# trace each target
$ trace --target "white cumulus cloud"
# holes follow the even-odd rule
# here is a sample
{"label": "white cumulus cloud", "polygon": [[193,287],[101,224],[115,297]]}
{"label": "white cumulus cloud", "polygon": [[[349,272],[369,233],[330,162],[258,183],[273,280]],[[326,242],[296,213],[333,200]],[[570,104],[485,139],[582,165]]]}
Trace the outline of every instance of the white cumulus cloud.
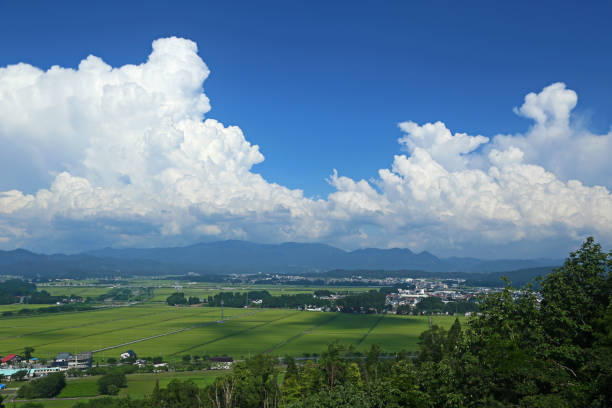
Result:
{"label": "white cumulus cloud", "polygon": [[[239,127],[226,125],[206,116],[211,107],[202,86],[210,71],[197,53],[197,44],[185,39],[167,38],[153,41],[153,50],[145,63],[114,68],[95,56],[86,57],[76,69],[53,67],[45,71],[23,63],[0,68],[0,170],[5,174],[0,195],[0,246],[5,248],[24,247],[47,250],[85,249],[106,245],[145,246],[188,243],[204,239],[238,238],[271,241],[325,241],[348,247],[371,246],[406,246],[416,249],[461,249],[478,243],[489,246],[550,238],[574,240],[591,233],[612,240],[612,200],[604,174],[610,174],[611,135],[595,135],[572,125],[571,114],[578,96],[559,82],[528,96],[516,112],[535,121],[526,134],[485,136],[450,131],[443,122],[422,124],[403,122],[399,126],[403,134],[399,141],[407,153],[396,155],[390,168],[380,170],[372,180],[353,180],[334,171],[328,181],[336,190],[325,199],[304,198],[302,191],[269,182],[252,169],[265,159],[258,146],[250,144]],[[29,183],[39,186],[31,190],[23,187]]]}
{"label": "white cumulus cloud", "polygon": [[546,87],[539,93],[528,93],[522,106],[515,108],[515,112],[535,122],[525,134],[513,135],[498,135],[493,138],[490,148],[503,149],[515,146],[524,152],[526,161],[543,166],[563,180],[577,179],[589,184],[597,184],[612,188],[612,162],[609,158],[612,151],[612,130],[606,134],[594,134],[582,126],[580,120],[573,124],[571,113],[578,101],[577,93],[567,88],[564,83],[555,83]]}

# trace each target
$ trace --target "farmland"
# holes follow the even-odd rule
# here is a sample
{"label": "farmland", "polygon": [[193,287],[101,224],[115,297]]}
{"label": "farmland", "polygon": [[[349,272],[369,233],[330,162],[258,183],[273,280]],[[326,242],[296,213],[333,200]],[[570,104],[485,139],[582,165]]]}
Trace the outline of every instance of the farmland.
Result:
{"label": "farmland", "polygon": [[[233,285],[226,282],[220,283],[202,283],[182,283],[182,287],[186,297],[192,296],[203,298],[214,295],[221,292],[241,292],[255,290],[267,290],[272,296],[312,293],[316,290],[323,288],[319,286],[273,285]],[[78,282],[73,285],[39,285],[39,289],[43,289],[52,295],[57,296],[68,296],[72,294],[76,294],[83,297],[97,297],[106,293],[111,289],[111,286],[95,285],[85,282]],[[176,292],[173,280],[130,279],[130,286],[135,287],[155,287],[154,294],[150,301],[164,303],[167,297]],[[372,287],[364,286],[350,287],[326,286],[325,289],[333,291],[341,291],[360,292],[372,289]]]}
{"label": "farmland", "polygon": [[[235,359],[261,353],[269,353],[273,355],[301,355],[307,353],[320,353],[328,343],[335,340],[352,345],[362,351],[378,342],[386,351],[415,350],[418,337],[428,326],[427,316],[374,315],[312,312],[283,309],[250,309],[224,308],[224,322],[219,322],[221,312],[220,308],[204,307],[173,307],[152,303],[134,306],[109,308],[97,310],[39,316],[8,317],[0,319],[0,355],[21,352],[25,346],[33,347],[37,356],[43,358],[51,358],[61,351],[76,352],[101,350],[94,353],[96,362],[111,357],[117,358],[118,354],[128,348],[132,349],[140,356],[162,357],[168,361],[179,360],[183,354],[198,355],[232,355]],[[449,316],[434,316],[433,323],[445,327],[450,326],[454,318]]]}

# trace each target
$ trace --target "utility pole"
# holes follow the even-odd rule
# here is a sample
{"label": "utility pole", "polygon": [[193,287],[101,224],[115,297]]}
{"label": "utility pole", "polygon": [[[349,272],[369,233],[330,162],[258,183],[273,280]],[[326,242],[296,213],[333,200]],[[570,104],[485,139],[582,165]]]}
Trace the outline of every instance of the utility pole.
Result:
{"label": "utility pole", "polygon": [[222,298],[221,301],[221,323],[224,319],[224,302]]}

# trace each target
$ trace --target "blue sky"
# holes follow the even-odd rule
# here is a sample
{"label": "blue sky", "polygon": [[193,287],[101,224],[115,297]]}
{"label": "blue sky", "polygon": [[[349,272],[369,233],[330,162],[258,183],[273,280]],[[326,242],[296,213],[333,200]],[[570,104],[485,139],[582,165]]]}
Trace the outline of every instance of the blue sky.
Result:
{"label": "blue sky", "polygon": [[[485,136],[527,134],[535,121],[532,116],[514,114],[513,107],[522,107],[525,96],[559,81],[579,96],[570,121],[573,127],[602,137],[610,131],[612,116],[610,73],[612,69],[612,7],[609,2],[419,2],[286,2],[181,2],[159,1],[137,2],[32,2],[0,1],[0,67],[23,62],[44,70],[54,65],[74,68],[91,53],[113,67],[146,62],[154,39],[175,36],[196,42],[199,55],[211,71],[203,86],[212,109],[204,115],[228,126],[240,126],[247,141],[258,146],[265,158],[250,169],[268,182],[303,191],[305,197],[326,199],[340,188],[327,180],[336,168],[340,177],[368,181],[376,189],[380,169],[391,168],[395,155],[414,155],[414,151],[397,143],[405,134],[397,125],[408,120],[420,125],[441,120],[450,131]],[[416,249],[431,249],[454,254],[475,246],[471,231],[462,241],[448,233],[442,238],[423,239],[423,234],[438,234],[444,223],[410,237],[405,234],[410,227],[422,228],[441,216],[415,221],[412,208],[403,214],[410,220],[395,239],[382,239],[386,226],[362,213],[347,216],[354,227],[335,227],[311,234],[292,230],[275,236],[271,240],[320,240],[345,247],[374,246],[414,246],[420,239],[430,243]],[[507,247],[527,247],[546,238],[561,242],[548,252],[564,251],[590,232],[609,238],[595,220],[559,227],[554,219],[546,235],[511,230],[509,239],[493,238],[501,255]],[[23,166],[0,178],[0,191],[17,190],[30,195],[47,188],[61,167],[42,172]],[[607,167],[596,168],[590,173],[565,171],[562,157],[553,163],[526,152],[526,161],[553,172],[562,184],[575,177],[587,186],[612,187],[606,180]],[[237,237],[256,240],[271,236],[267,230],[244,228],[236,235],[233,226],[212,236],[179,233],[171,243]],[[29,239],[6,235],[5,246],[29,245],[42,249],[45,238],[32,232]],[[148,235],[140,240],[100,239],[99,244],[124,245],[168,242]],[[75,242],[66,229],[61,233],[64,250]],[[205,231],[217,231],[214,216],[207,215]],[[607,202],[592,213],[609,215]],[[482,168],[478,157],[467,167]],[[478,154],[488,147],[485,143],[470,153]],[[456,226],[450,229],[460,236],[466,231]],[[529,254],[523,248],[509,255]],[[359,235],[371,237],[360,242]],[[475,240],[489,241],[480,235]],[[17,221],[7,219],[7,226]]]}
{"label": "blue sky", "polygon": [[397,153],[398,122],[412,120],[419,123],[441,120],[456,131],[487,135],[524,131],[530,122],[513,114],[511,108],[520,104],[525,94],[561,80],[580,94],[578,110],[589,117],[593,131],[606,132],[612,122],[611,85],[612,55],[606,51],[612,49],[612,5],[608,2],[513,2],[505,4],[486,2],[424,2],[281,2],[176,2],[172,1],[83,3],[79,1],[37,2],[35,8],[18,1],[3,1],[0,12],[0,66],[24,61],[39,67],[61,66],[74,67],[85,55],[94,54],[114,66],[145,61],[152,39],[175,35],[197,41],[200,54],[213,73],[204,85],[212,106],[210,115],[227,124],[240,125],[252,143],[259,144],[267,160],[256,168],[268,179],[290,187],[304,189],[307,195],[325,195],[332,190],[325,181],[334,167],[353,178],[369,178],[381,167],[388,166],[393,154]]}

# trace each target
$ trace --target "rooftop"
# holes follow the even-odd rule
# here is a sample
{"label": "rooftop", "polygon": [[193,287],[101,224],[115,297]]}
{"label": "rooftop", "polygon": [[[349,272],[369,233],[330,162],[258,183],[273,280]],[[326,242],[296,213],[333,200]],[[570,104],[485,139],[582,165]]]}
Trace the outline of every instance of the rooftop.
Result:
{"label": "rooftop", "polygon": [[14,358],[19,356],[16,354],[9,354],[2,358],[1,362],[4,363],[5,363],[12,360]]}

